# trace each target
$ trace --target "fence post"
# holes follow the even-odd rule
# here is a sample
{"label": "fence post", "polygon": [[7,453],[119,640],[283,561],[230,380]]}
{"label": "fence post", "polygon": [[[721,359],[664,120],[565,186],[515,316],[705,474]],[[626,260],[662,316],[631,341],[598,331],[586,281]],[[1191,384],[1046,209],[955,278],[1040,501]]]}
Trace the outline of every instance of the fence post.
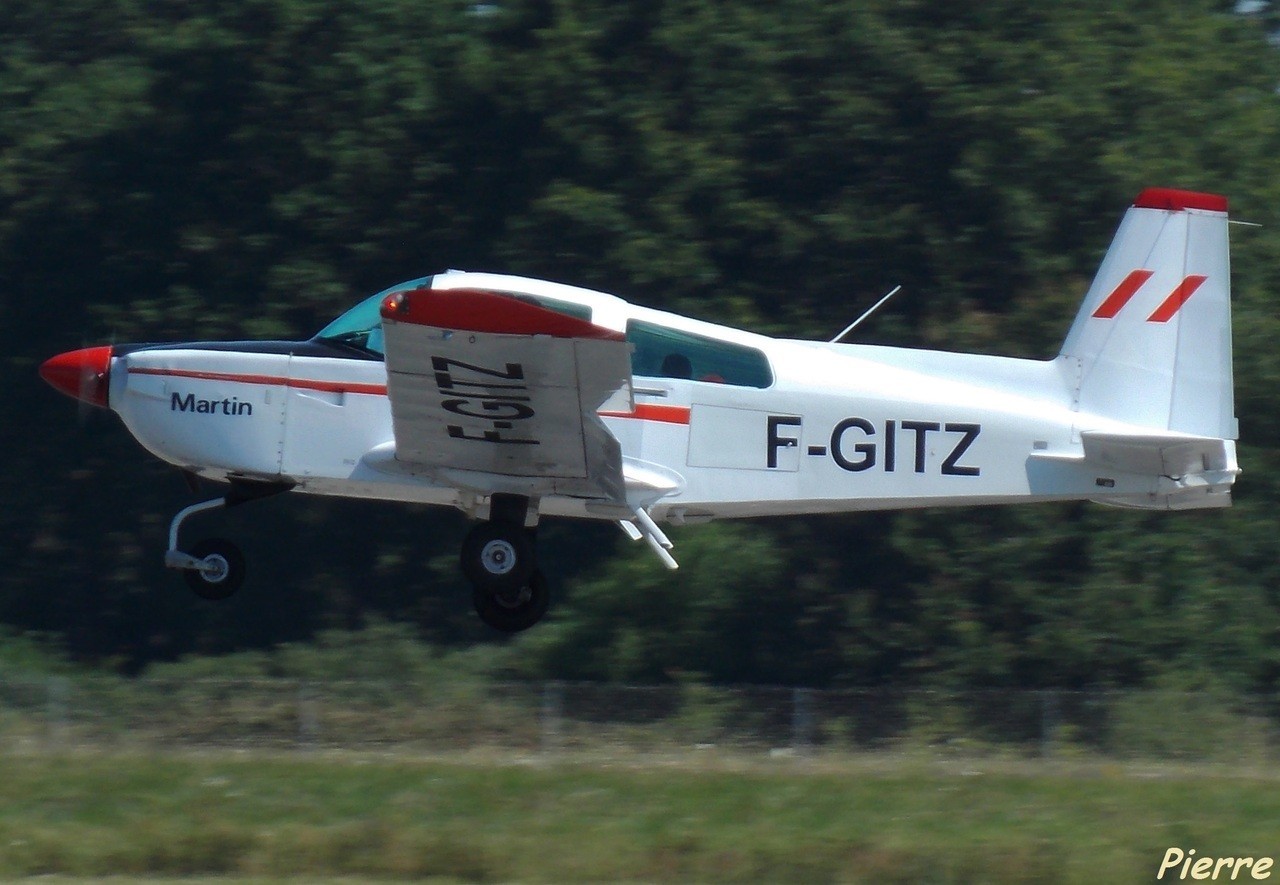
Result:
{"label": "fence post", "polygon": [[298,686],[297,702],[298,708],[298,741],[301,748],[308,749],[315,745],[319,737],[319,719],[316,695],[310,682],[306,681],[301,681]]}
{"label": "fence post", "polygon": [[1044,690],[1040,693],[1040,710],[1041,756],[1047,758],[1053,756],[1056,748],[1059,714],[1057,693],[1052,690]]}
{"label": "fence post", "polygon": [[792,693],[792,750],[797,755],[806,755],[812,750],[813,734],[812,688],[795,687]]}
{"label": "fence post", "polygon": [[47,740],[52,748],[61,749],[66,741],[68,726],[68,705],[69,683],[65,677],[52,676],[48,679],[46,706],[46,718]]}
{"label": "fence post", "polygon": [[541,748],[544,753],[554,753],[560,749],[564,696],[564,686],[559,680],[543,683],[541,695],[540,713],[541,739]]}

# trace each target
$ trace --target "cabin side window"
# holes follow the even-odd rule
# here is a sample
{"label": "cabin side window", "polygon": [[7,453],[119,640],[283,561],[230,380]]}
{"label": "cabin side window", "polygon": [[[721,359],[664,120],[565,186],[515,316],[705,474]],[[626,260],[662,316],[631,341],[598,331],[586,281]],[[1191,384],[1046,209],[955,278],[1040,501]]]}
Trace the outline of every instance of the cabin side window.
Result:
{"label": "cabin side window", "polygon": [[632,374],[638,376],[676,378],[746,387],[765,388],[773,384],[772,371],[764,354],[757,349],[637,320],[630,320],[627,326],[627,340],[633,345]]}

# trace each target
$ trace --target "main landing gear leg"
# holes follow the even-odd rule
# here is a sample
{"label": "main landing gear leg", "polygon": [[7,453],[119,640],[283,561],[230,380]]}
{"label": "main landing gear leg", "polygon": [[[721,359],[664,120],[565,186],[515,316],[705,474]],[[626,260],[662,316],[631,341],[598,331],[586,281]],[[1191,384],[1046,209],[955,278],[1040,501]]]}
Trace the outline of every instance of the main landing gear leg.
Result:
{"label": "main landing gear leg", "polygon": [[533,532],[524,526],[530,500],[522,496],[494,494],[490,503],[490,519],[473,527],[464,541],[461,552],[461,568],[473,587],[473,603],[478,614],[486,624],[503,632],[514,633],[531,627],[543,617],[549,605],[549,591],[547,583],[536,563],[536,546]]}

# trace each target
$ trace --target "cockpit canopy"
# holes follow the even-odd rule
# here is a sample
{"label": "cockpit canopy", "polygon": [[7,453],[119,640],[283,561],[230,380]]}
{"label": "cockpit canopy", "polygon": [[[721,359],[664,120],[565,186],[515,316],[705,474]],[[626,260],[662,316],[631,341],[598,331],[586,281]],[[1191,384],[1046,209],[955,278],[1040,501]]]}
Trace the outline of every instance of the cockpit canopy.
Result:
{"label": "cockpit canopy", "polygon": [[[764,353],[755,348],[651,321],[632,318],[626,323],[626,338],[632,345],[631,370],[635,376],[679,379],[746,387],[765,388],[773,384],[772,370]],[[337,318],[318,333],[315,339],[338,344],[377,356],[385,356],[381,311],[381,306],[386,297],[397,292],[430,287],[435,277],[427,276],[398,284],[368,297]],[[502,293],[580,319],[591,320],[593,311],[589,305],[546,296],[507,291]]]}
{"label": "cockpit canopy", "polygon": [[317,340],[330,341],[380,356],[385,355],[381,314],[381,306],[384,299],[394,293],[430,286],[433,276],[427,276],[397,284],[366,298],[331,322],[315,336]]}

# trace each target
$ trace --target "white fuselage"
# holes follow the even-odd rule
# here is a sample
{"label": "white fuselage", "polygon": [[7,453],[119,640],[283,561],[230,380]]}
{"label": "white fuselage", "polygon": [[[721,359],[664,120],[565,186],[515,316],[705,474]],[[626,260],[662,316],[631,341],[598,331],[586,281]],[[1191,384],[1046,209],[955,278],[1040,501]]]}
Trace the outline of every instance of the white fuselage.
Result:
{"label": "white fuselage", "polygon": [[[610,297],[561,287],[596,307],[596,320],[620,329],[634,319],[754,348],[766,355],[773,380],[766,388],[637,374],[633,379],[634,410],[604,416],[630,470],[655,466],[678,487],[653,505],[653,516],[679,522],[715,518],[1067,499],[1133,500],[1158,493],[1161,477],[1100,470],[1082,459],[1081,431],[1136,433],[1143,429],[1076,411],[1067,363],[878,347],[777,340],[639,307]],[[385,363],[306,345],[271,349],[197,344],[130,349],[112,360],[109,403],[144,447],[166,461],[207,478],[293,482],[303,492],[467,507],[468,498],[446,480],[398,469]],[[542,515],[597,516],[583,499],[547,497],[538,504]]]}

